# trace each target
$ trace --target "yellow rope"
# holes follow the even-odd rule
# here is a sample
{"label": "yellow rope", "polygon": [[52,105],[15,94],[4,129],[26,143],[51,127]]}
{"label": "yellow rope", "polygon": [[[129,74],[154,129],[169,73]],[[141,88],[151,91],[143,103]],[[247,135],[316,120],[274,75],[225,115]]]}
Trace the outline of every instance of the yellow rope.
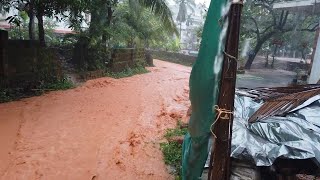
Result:
{"label": "yellow rope", "polygon": [[[210,129],[211,132],[215,139],[217,139],[217,136],[214,134],[213,129],[215,124],[220,118],[224,120],[229,120],[230,118],[231,117],[227,115],[232,114],[234,113],[232,111],[220,108],[218,107],[220,106],[216,105],[214,107],[217,112],[216,118],[214,122],[211,124]],[[221,115],[225,114],[224,115],[224,116]]]}
{"label": "yellow rope", "polygon": [[229,54],[224,51],[223,52],[228,58],[233,59],[237,61],[239,60],[235,57]]}

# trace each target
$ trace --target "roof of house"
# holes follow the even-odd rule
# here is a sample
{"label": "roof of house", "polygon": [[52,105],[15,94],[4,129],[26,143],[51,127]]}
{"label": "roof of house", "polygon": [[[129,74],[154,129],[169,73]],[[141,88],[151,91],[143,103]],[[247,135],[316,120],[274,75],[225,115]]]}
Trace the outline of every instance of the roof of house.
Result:
{"label": "roof of house", "polygon": [[274,9],[289,10],[289,11],[302,12],[306,14],[320,14],[320,0],[297,0],[295,1],[290,1],[275,3],[273,6]]}

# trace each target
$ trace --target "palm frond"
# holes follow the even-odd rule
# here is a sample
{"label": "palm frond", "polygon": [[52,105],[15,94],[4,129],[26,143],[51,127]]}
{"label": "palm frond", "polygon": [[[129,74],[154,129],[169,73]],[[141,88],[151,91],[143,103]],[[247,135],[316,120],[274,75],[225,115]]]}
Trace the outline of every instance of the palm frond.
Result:
{"label": "palm frond", "polygon": [[[164,27],[172,32],[173,32],[178,35],[179,34],[173,19],[172,17],[172,13],[166,2],[166,0],[138,0],[141,5],[147,8],[150,8],[155,15],[159,16],[161,20],[163,23]],[[128,0],[131,1],[136,1],[134,0]]]}

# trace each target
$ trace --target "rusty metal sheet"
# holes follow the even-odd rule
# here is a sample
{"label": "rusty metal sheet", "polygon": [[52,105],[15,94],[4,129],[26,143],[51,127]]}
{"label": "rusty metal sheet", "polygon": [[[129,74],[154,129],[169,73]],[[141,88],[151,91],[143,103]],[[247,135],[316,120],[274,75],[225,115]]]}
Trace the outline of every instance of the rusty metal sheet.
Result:
{"label": "rusty metal sheet", "polygon": [[261,100],[268,100],[274,98],[280,97],[286,95],[299,92],[306,91],[314,89],[318,89],[320,88],[320,84],[309,84],[307,85],[299,85],[288,87],[277,87],[269,88],[263,87],[252,89],[243,88],[239,88],[236,92],[237,94],[246,96]]}
{"label": "rusty metal sheet", "polygon": [[[285,89],[285,88],[277,90],[276,92],[284,93],[284,95],[279,95],[281,96],[271,98],[271,97],[267,99],[265,103],[249,118],[249,122],[252,123],[256,121],[264,119],[271,116],[284,116],[284,115],[297,107],[302,104],[309,99],[315,96],[320,94],[320,87],[311,87],[306,90],[303,90],[306,88],[300,87],[302,88],[292,89]],[[282,89],[282,92],[278,91]],[[296,91],[300,90],[300,92],[296,92]],[[296,93],[289,93],[291,92],[295,92]]]}

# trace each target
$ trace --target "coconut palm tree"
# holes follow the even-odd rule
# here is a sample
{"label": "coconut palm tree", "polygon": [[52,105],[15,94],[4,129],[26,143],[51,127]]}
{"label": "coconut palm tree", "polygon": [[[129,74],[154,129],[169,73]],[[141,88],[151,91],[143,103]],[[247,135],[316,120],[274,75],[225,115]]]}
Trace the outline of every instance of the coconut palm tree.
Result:
{"label": "coconut palm tree", "polygon": [[[132,3],[132,1],[139,2],[141,6],[143,6],[147,8],[150,8],[155,15],[159,16],[162,21],[164,26],[169,30],[174,31],[177,33],[176,27],[172,17],[172,13],[166,2],[166,0],[130,0]],[[186,0],[189,1],[194,1],[192,0]]]}
{"label": "coconut palm tree", "polygon": [[[194,14],[194,9],[196,5],[194,1],[195,0],[175,0],[176,4],[180,5],[179,6],[179,9],[178,14],[176,19],[179,23],[180,27],[180,40],[181,38],[181,27],[182,23],[186,22],[187,21],[188,13],[188,9],[192,11],[192,14],[193,12]],[[189,14],[190,16],[191,14],[191,13]]]}
{"label": "coconut palm tree", "polygon": [[[90,4],[89,10],[91,15],[91,21],[89,31],[92,36],[99,37],[102,35],[103,39],[107,35],[104,35],[103,29],[111,24],[114,17],[114,10],[119,2],[118,0],[92,0]],[[171,11],[168,6],[165,0],[127,0],[132,10],[137,11],[137,8],[142,7],[151,9],[152,13],[160,17],[161,21],[166,28],[171,30],[178,34],[176,27],[173,20]]]}

